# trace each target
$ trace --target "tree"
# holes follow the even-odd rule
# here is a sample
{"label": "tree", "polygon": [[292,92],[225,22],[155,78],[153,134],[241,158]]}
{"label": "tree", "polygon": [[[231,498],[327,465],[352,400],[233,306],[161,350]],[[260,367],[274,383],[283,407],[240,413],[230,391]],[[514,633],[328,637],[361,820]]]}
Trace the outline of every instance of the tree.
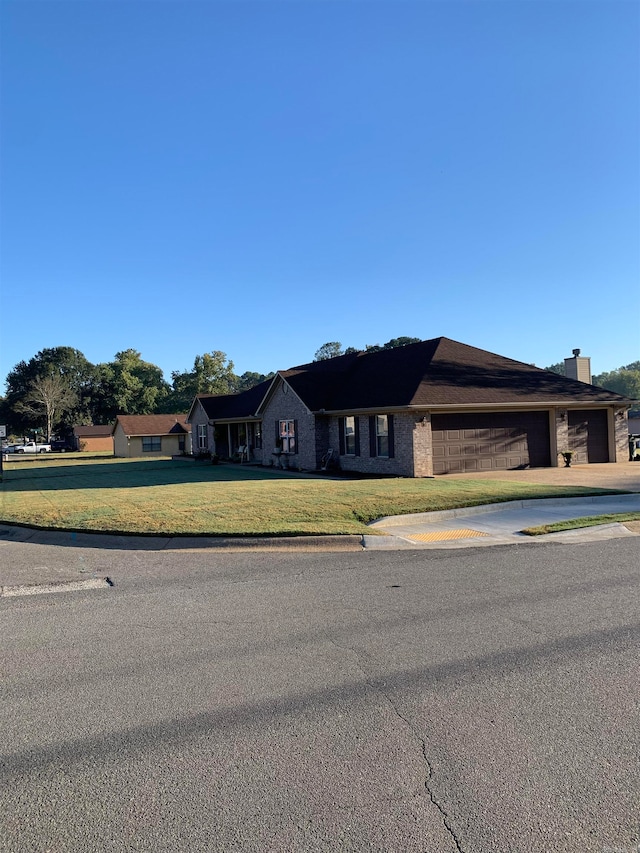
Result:
{"label": "tree", "polygon": [[405,346],[409,344],[417,343],[421,342],[421,338],[403,336],[403,337],[394,338],[385,343],[382,348],[385,349],[390,349]]}
{"label": "tree", "polygon": [[16,405],[17,410],[45,423],[46,440],[50,440],[53,433],[54,427],[58,425],[60,412],[72,410],[77,401],[77,394],[70,386],[68,378],[52,370],[48,375],[36,377],[30,384],[26,394]]}
{"label": "tree", "polygon": [[616,370],[606,372],[593,376],[593,384],[594,384],[635,400],[640,399],[640,361],[635,361],[626,366],[621,367]]}
{"label": "tree", "polygon": [[31,425],[30,420],[34,414],[25,398],[31,393],[33,384],[36,380],[56,375],[60,377],[72,393],[67,398],[67,402],[57,409],[56,422],[65,424],[69,428],[76,423],[91,422],[91,417],[96,378],[96,367],[89,362],[81,352],[70,347],[45,348],[28,361],[21,361],[8,373],[6,381],[7,388],[6,405],[11,414],[9,422],[14,432],[25,432]]}
{"label": "tree", "polygon": [[343,355],[342,346],[340,342],[335,341],[331,342],[328,342],[322,345],[316,352],[314,357],[314,361],[326,360]]}
{"label": "tree", "polygon": [[[355,354],[363,350],[353,347],[349,347],[344,350],[339,342],[330,342],[325,344],[316,352],[314,360],[317,361],[342,355]],[[404,336],[391,339],[382,345],[376,344],[366,344],[364,350],[367,353],[371,353],[421,342],[421,338],[413,337]]]}
{"label": "tree", "polygon": [[549,366],[544,368],[545,370],[556,373],[556,374],[564,376],[566,375],[566,371],[564,361],[559,363],[553,364]]}
{"label": "tree", "polygon": [[119,413],[134,414],[146,414],[155,413],[162,410],[162,406],[169,393],[170,387],[163,377],[162,370],[157,366],[142,359],[140,353],[132,348],[117,353],[113,362],[98,365],[100,407],[100,421],[107,423],[113,420]]}
{"label": "tree", "polygon": [[234,366],[223,351],[213,351],[202,355],[196,356],[192,370],[181,373],[177,371],[172,372],[172,383],[171,392],[164,404],[164,410],[176,412],[184,412],[188,410],[197,394],[224,394],[231,393],[237,389],[238,378],[233,371]]}
{"label": "tree", "polygon": [[248,390],[254,387],[264,381],[273,378],[274,374],[273,372],[266,375],[255,372],[246,371],[237,379],[236,390],[240,392]]}

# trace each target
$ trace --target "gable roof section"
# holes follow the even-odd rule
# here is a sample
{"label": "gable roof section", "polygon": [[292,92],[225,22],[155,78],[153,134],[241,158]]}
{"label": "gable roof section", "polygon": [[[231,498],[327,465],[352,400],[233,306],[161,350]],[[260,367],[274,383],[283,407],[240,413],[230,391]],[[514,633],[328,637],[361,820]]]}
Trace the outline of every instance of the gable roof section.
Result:
{"label": "gable roof section", "polygon": [[202,407],[209,420],[225,420],[246,419],[255,417],[259,406],[274,380],[270,379],[262,382],[247,391],[223,395],[203,394],[197,395],[196,399]]}
{"label": "gable roof section", "polygon": [[183,414],[121,415],[117,416],[112,432],[114,432],[119,424],[125,434],[131,436],[150,436],[178,434],[191,432],[191,426],[186,421],[187,416]]}
{"label": "gable roof section", "polygon": [[430,407],[463,405],[525,405],[553,402],[559,404],[629,402],[626,398],[606,390],[445,338],[439,338],[372,353],[359,353],[304,365],[280,373],[312,411],[342,411],[383,408]]}

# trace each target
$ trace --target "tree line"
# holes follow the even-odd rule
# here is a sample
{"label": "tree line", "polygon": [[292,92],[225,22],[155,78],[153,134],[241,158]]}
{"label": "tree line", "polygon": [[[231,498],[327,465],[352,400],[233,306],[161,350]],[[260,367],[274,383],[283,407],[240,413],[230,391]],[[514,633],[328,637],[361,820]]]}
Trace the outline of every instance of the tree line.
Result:
{"label": "tree line", "polygon": [[[171,382],[166,381],[159,367],[142,359],[141,354],[133,348],[118,352],[110,363],[91,364],[79,350],[69,347],[55,347],[42,350],[28,361],[20,361],[6,377],[6,396],[0,399],[0,423],[6,424],[10,435],[23,435],[37,427],[47,436],[69,434],[74,425],[112,424],[118,414],[187,413],[197,393],[224,394],[244,391],[275,375],[248,371],[239,376],[234,371],[234,365],[224,352],[216,350],[195,357],[192,370],[171,372]],[[640,360],[618,369],[593,376],[593,384],[640,401]],[[340,342],[332,341],[322,345],[315,353],[315,361],[362,351],[352,347],[343,348]],[[398,337],[381,344],[367,345],[364,351],[371,352],[419,342],[420,338]],[[545,369],[564,374],[564,363],[557,363]]]}
{"label": "tree line", "polygon": [[165,380],[161,368],[143,359],[138,351],[129,349],[117,353],[112,362],[93,364],[78,350],[70,347],[56,347],[42,350],[28,361],[21,361],[9,373],[6,379],[6,396],[0,400],[0,422],[7,425],[9,434],[24,434],[38,427],[49,437],[55,434],[68,435],[74,425],[111,424],[118,414],[184,413],[188,411],[195,396],[201,393],[226,394],[245,390],[274,375],[246,372],[240,376],[235,374],[233,362],[220,350],[196,356],[192,369],[184,372],[172,371],[170,383]]}
{"label": "tree line", "polygon": [[[592,376],[592,384],[617,393],[635,400],[640,400],[640,361],[636,361],[612,371],[608,371]],[[564,362],[549,365],[546,369],[561,375],[566,375]]]}
{"label": "tree line", "polygon": [[[143,359],[137,350],[129,349],[116,353],[112,362],[93,364],[78,350],[70,347],[55,347],[42,350],[28,361],[21,361],[9,373],[6,379],[6,396],[0,399],[0,423],[7,425],[9,435],[23,435],[38,428],[49,438],[53,435],[68,435],[75,425],[112,424],[118,414],[187,413],[197,393],[224,394],[244,391],[275,375],[248,371],[238,376],[234,371],[234,365],[224,352],[216,350],[196,356],[191,370],[171,372],[171,383],[165,380],[161,368]],[[344,350],[338,342],[328,342],[316,352],[316,360],[358,351],[351,347]],[[383,345],[368,345],[365,350],[373,351],[420,341],[419,338],[395,338]]]}

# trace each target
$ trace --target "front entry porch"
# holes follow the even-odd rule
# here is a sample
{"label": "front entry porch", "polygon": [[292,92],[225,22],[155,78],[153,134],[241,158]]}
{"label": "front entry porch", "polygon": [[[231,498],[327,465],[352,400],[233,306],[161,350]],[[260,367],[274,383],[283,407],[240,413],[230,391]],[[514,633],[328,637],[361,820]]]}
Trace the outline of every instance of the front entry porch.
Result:
{"label": "front entry porch", "polygon": [[239,422],[219,423],[214,426],[214,451],[220,459],[243,461],[261,461],[262,438],[261,431],[261,423],[254,421],[241,421]]}

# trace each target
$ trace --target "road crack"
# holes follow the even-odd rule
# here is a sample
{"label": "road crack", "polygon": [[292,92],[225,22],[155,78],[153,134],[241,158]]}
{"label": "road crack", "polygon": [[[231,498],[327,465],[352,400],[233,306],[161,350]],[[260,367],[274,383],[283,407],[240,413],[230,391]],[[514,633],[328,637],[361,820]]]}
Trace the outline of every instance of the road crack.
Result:
{"label": "road crack", "polygon": [[424,786],[431,802],[442,817],[442,823],[459,853],[466,853],[463,848],[452,824],[450,816],[434,792],[433,787],[434,777],[433,768],[427,752],[427,741],[422,737],[413,724],[400,710],[389,695],[383,688],[383,683],[379,680],[373,680],[364,668],[361,656],[354,648],[338,644],[335,640],[328,638],[330,643],[336,648],[351,653],[355,660],[357,667],[365,682],[385,700],[395,715],[406,727],[420,746],[422,763],[426,769],[426,775]]}

